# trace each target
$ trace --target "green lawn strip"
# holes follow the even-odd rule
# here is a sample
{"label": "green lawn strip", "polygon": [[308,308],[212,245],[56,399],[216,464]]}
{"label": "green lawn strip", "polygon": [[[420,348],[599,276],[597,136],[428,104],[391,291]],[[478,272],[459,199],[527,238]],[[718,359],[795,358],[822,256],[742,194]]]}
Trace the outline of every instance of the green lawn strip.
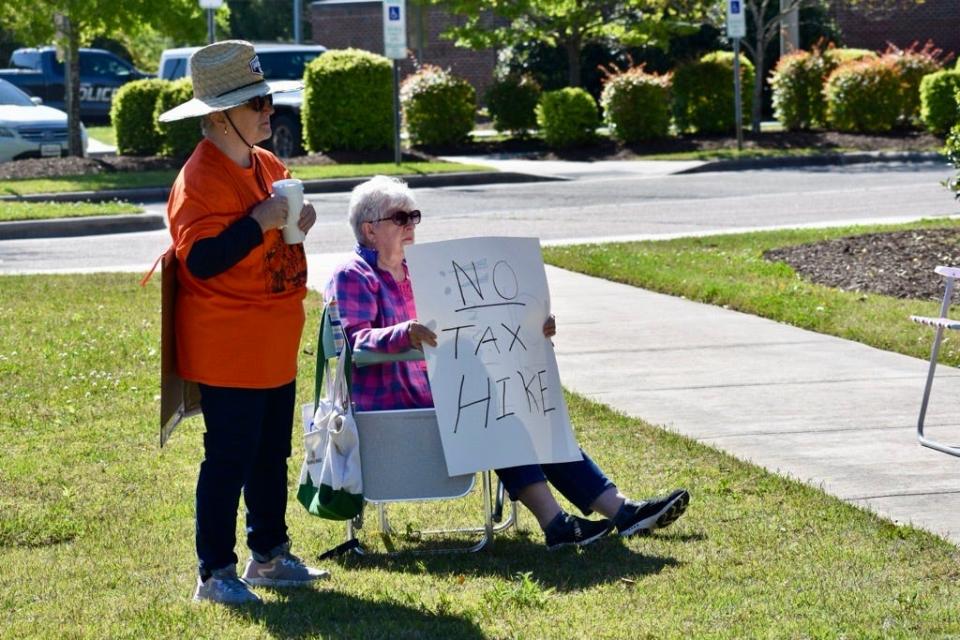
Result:
{"label": "green lawn strip", "polygon": [[[54,193],[154,187],[166,187],[172,184],[178,172],[174,170],[154,170],[155,171],[109,173],[103,174],[37,179],[7,180],[0,182],[0,195],[22,195],[38,193]],[[302,165],[289,167],[293,176],[305,180],[370,176],[378,174],[395,175],[420,175],[467,171],[491,171],[489,167],[456,163],[436,162],[407,162],[398,166],[390,163],[323,165]]]}
{"label": "green lawn strip", "polygon": [[142,213],[142,207],[123,201],[117,201],[102,203],[91,203],[87,202],[69,203],[47,202],[8,202],[0,201],[0,222],[79,217],[133,214]]}
{"label": "green lawn strip", "polygon": [[[929,220],[911,224],[775,231],[660,241],[546,248],[544,254],[546,261],[560,267],[652,290],[734,309],[818,332],[853,340],[879,348],[928,360],[932,333],[930,328],[911,323],[909,315],[938,315],[939,302],[895,299],[891,297],[837,289],[815,284],[803,279],[785,263],[768,261],[762,257],[764,250],[871,232],[958,226],[959,221]],[[948,340],[941,346],[940,361],[960,366],[960,343]],[[930,279],[939,278],[930,268]]]}
{"label": "green lawn strip", "polygon": [[116,145],[115,129],[111,126],[87,126],[86,128],[89,138],[94,139],[105,144],[112,146]]}
{"label": "green lawn strip", "polygon": [[[324,563],[334,576],[320,587],[294,591],[261,590],[265,605],[238,609],[190,603],[195,580],[193,513],[195,475],[202,456],[202,423],[198,417],[185,422],[163,450],[158,450],[159,280],[141,289],[131,274],[3,277],[0,306],[6,329],[0,333],[0,438],[4,444],[0,481],[0,621],[4,637],[151,638],[214,637],[528,638],[941,637],[960,634],[960,555],[956,547],[926,532],[894,525],[804,485],[771,474],[705,446],[572,395],[567,398],[579,440],[624,491],[639,497],[683,485],[694,495],[688,514],[668,530],[624,541],[612,536],[586,549],[548,553],[531,515],[521,512],[522,531],[499,535],[491,549],[472,555],[409,556],[383,560],[350,558]],[[291,497],[304,451],[296,437],[288,473],[291,490],[288,521],[296,552],[309,560],[342,540],[343,525],[309,517]],[[391,510],[397,530],[409,519],[424,525],[438,506],[450,525],[475,522],[476,493],[466,500]],[[311,293],[300,365],[299,402],[310,399],[319,298]],[[375,518],[370,510],[362,535],[376,544]],[[237,539],[244,540],[240,515]]]}
{"label": "green lawn strip", "polygon": [[446,162],[406,162],[399,165],[391,163],[351,164],[323,165],[297,165],[289,167],[293,177],[303,180],[362,177],[376,175],[424,175],[442,173],[490,171],[495,171],[487,166]]}
{"label": "green lawn strip", "polygon": [[[741,151],[730,149],[703,150],[656,154],[638,156],[636,160],[661,160],[676,161],[699,160],[732,160],[800,157],[864,153],[862,150],[847,148],[824,149],[820,148],[800,148],[782,149],[760,148],[748,148]],[[927,152],[940,152],[939,148],[931,148]],[[887,152],[901,152],[898,150],[892,149]]]}

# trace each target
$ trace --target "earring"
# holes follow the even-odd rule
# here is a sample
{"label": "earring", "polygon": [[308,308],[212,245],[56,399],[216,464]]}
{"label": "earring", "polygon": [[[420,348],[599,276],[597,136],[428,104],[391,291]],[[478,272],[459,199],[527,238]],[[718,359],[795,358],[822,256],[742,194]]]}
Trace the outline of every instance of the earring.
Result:
{"label": "earring", "polygon": [[224,127],[224,131],[223,129],[224,135],[228,135],[228,130],[225,124]]}

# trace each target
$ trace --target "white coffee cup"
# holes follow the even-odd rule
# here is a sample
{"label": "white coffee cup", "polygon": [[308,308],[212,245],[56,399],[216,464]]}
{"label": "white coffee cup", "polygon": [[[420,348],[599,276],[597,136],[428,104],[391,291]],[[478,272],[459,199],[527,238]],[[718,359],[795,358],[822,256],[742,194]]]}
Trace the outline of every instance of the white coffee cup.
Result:
{"label": "white coffee cup", "polygon": [[284,240],[287,244],[299,244],[305,240],[305,233],[297,226],[304,203],[303,182],[298,179],[285,179],[274,182],[272,186],[275,195],[286,197],[288,206],[286,224],[282,228],[282,233]]}

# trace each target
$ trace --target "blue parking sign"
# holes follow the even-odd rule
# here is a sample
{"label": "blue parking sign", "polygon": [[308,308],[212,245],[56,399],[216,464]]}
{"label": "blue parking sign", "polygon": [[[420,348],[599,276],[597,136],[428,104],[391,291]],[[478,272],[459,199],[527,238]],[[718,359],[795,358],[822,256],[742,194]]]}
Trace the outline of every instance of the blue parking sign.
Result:
{"label": "blue parking sign", "polygon": [[731,13],[736,14],[740,13],[741,9],[739,0],[731,0],[730,5],[730,9]]}
{"label": "blue parking sign", "polygon": [[389,19],[393,21],[400,20],[400,7],[394,6],[389,6]]}

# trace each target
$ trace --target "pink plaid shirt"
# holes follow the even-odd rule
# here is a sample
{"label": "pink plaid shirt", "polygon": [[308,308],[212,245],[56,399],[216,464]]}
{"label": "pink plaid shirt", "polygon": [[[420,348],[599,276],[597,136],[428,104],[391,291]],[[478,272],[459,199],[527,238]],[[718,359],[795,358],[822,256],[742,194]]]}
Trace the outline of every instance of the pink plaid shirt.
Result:
{"label": "pink plaid shirt", "polygon": [[[325,300],[336,299],[344,333],[352,348],[391,353],[406,351],[412,347],[406,330],[416,313],[409,275],[399,284],[390,273],[377,267],[377,251],[358,245],[355,256],[337,268],[324,293]],[[355,368],[352,374],[352,401],[357,410],[383,410],[433,407],[433,401],[427,376],[426,362],[421,361],[391,363]]]}

